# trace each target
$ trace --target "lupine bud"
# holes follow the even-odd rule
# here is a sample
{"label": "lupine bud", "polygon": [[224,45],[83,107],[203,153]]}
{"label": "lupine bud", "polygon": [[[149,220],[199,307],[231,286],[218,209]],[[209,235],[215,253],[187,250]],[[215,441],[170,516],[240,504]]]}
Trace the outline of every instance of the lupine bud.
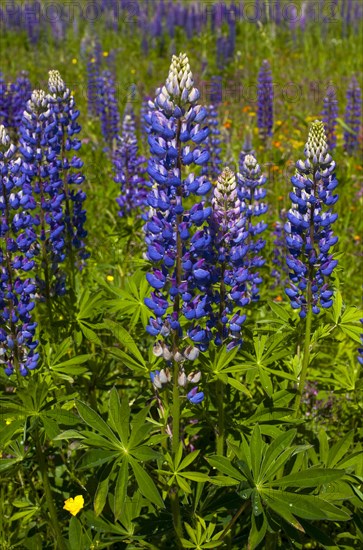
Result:
{"label": "lupine bud", "polygon": [[185,370],[181,370],[178,377],[178,382],[179,386],[184,387],[186,386],[187,382],[187,377],[184,371]]}
{"label": "lupine bud", "polygon": [[333,213],[331,208],[339,198],[333,193],[338,184],[334,174],[335,164],[328,152],[328,148],[323,123],[319,121],[315,121],[310,128],[308,140],[305,149],[306,162],[298,161],[296,174],[291,179],[294,191],[289,194],[293,204],[287,215],[288,220],[285,225],[286,241],[289,252],[286,261],[290,271],[290,286],[285,290],[294,309],[300,309],[300,316],[305,318],[308,306],[312,308],[314,314],[320,313],[319,302],[321,307],[327,308],[332,305],[333,292],[329,287],[327,279],[331,274],[338,262],[329,253],[330,248],[338,241],[331,229],[331,225],[337,218],[337,214]]}

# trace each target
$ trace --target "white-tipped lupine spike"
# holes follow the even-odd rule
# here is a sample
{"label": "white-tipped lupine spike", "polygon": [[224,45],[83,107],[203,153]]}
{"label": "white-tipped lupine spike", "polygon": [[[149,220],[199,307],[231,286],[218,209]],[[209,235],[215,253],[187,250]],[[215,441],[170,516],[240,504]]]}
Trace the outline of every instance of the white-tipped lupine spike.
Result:
{"label": "white-tipped lupine spike", "polygon": [[31,97],[29,101],[29,105],[32,111],[46,110],[48,105],[47,95],[45,91],[43,90],[33,90]]}
{"label": "white-tipped lupine spike", "polygon": [[190,69],[189,61],[187,55],[181,53],[179,56],[173,55],[172,58],[168,76],[165,84],[162,89],[157,91],[156,103],[169,114],[173,113],[176,107],[183,107],[188,103],[193,104],[198,100],[200,95],[198,91],[194,86],[194,81],[192,73]]}
{"label": "white-tipped lupine spike", "polygon": [[49,74],[48,86],[51,93],[55,94],[64,92],[66,88],[65,84],[58,70],[50,70],[48,74]]}

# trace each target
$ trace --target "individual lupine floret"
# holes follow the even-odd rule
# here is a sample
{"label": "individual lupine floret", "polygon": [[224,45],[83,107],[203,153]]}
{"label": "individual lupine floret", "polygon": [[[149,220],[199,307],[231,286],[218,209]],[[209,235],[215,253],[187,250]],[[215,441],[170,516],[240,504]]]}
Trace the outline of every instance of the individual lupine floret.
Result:
{"label": "individual lupine floret", "polygon": [[202,173],[206,175],[213,180],[217,178],[221,171],[221,144],[218,113],[217,108],[213,105],[209,105],[208,108],[208,120],[207,120],[210,132],[206,140],[205,144],[210,156],[207,164],[203,166]]}
{"label": "individual lupine floret", "polygon": [[[168,77],[164,86],[158,90],[155,102],[151,106],[147,121],[148,139],[152,156],[147,169],[154,185],[147,199],[151,211],[146,226],[147,257],[153,264],[152,272],[147,274],[147,278],[154,291],[146,303],[154,312],[155,317],[151,318],[147,329],[150,334],[163,337],[175,359],[192,357],[188,345],[185,350],[180,349],[182,339],[186,334],[181,328],[180,319],[182,314],[188,319],[187,334],[198,348],[205,350],[211,337],[209,327],[200,328],[200,318],[208,316],[209,306],[203,300],[203,295],[210,282],[209,274],[203,267],[205,262],[195,257],[196,242],[191,242],[195,226],[200,227],[210,214],[211,208],[205,208],[201,201],[187,211],[184,200],[190,196],[201,197],[210,191],[211,185],[206,176],[195,176],[190,170],[186,178],[182,173],[185,167],[193,165],[202,166],[208,161],[209,153],[201,147],[208,134],[208,128],[201,125],[205,120],[207,115],[206,110],[196,103],[199,97],[199,92],[195,87],[187,56],[181,53],[179,56],[173,56]],[[167,313],[168,307],[172,307],[172,313]],[[198,308],[198,314],[190,314]]]}
{"label": "individual lupine floret", "polygon": [[219,304],[219,310],[215,318],[217,329],[216,344],[221,345],[225,340],[231,339],[226,348],[230,349],[241,342],[241,327],[246,317],[239,308],[246,306],[250,301],[247,284],[250,276],[246,260],[249,248],[247,242],[249,238],[248,222],[238,196],[236,176],[229,168],[225,168],[219,177],[213,191],[212,208],[212,214],[210,222],[210,231],[214,253],[212,257],[213,268],[215,272],[215,278],[219,283],[219,289],[213,301]]}
{"label": "individual lupine floret", "polygon": [[101,122],[101,128],[102,134],[107,145],[111,148],[120,131],[120,117],[118,107],[116,82],[110,70],[103,71],[98,79],[97,100],[97,110],[99,114]]}
{"label": "individual lupine floret", "polygon": [[[64,199],[64,221],[66,230],[65,237],[65,251],[69,258],[72,270],[77,263],[80,268],[84,265],[84,261],[89,255],[85,248],[84,239],[87,233],[84,227],[86,220],[86,212],[83,205],[87,195],[80,187],[85,178],[81,171],[83,164],[82,160],[76,155],[71,156],[72,151],[77,152],[81,146],[81,141],[75,136],[82,130],[77,121],[80,113],[76,108],[75,101],[70,91],[66,86],[58,71],[49,71],[49,78],[48,85],[50,93],[47,97],[51,110],[55,117],[55,124],[57,131],[57,140],[59,147],[59,155],[54,160],[63,185]],[[78,258],[76,262],[75,253]]]}
{"label": "individual lupine floret", "polygon": [[268,61],[264,60],[260,69],[258,76],[257,114],[257,125],[259,129],[261,138],[266,141],[267,138],[272,136],[273,130],[273,105],[274,95],[272,77],[270,65]]}
{"label": "individual lupine floret", "polygon": [[330,88],[329,92],[324,99],[322,115],[323,123],[324,121],[327,140],[330,149],[334,149],[336,146],[336,141],[337,141],[335,129],[337,123],[338,111],[338,103],[334,89]]}
{"label": "individual lupine floret", "polygon": [[115,182],[119,184],[121,193],[116,200],[120,208],[118,213],[121,218],[144,210],[148,191],[146,185],[145,178],[146,166],[145,168],[146,159],[138,154],[138,146],[136,132],[135,116],[130,104],[126,108],[122,124],[122,128],[121,135],[117,138],[115,151],[113,157],[113,161],[116,173]]}
{"label": "individual lupine floret", "polygon": [[248,253],[245,259],[245,265],[248,269],[249,273],[249,280],[248,284],[250,300],[255,301],[259,299],[259,285],[263,282],[258,270],[264,265],[265,260],[260,254],[265,245],[265,240],[260,237],[261,233],[266,230],[267,224],[263,221],[258,221],[254,224],[254,220],[265,214],[268,208],[264,201],[267,191],[262,187],[266,184],[267,178],[262,173],[260,166],[254,156],[250,154],[245,156],[241,169],[237,176],[238,184],[238,196],[241,202],[242,208],[247,219],[247,229],[249,236],[247,243],[248,245]]}
{"label": "individual lupine floret", "polygon": [[35,231],[37,232],[37,245],[39,257],[39,265],[37,265],[37,282],[40,295],[48,302],[53,294],[65,294],[65,275],[60,269],[60,264],[65,260],[65,224],[63,206],[65,196],[60,173],[61,168],[58,161],[60,147],[58,137],[57,119],[49,105],[49,100],[46,93],[42,90],[34,90],[23,114],[23,118],[20,127],[20,145],[19,150],[23,159],[21,169],[24,175],[26,185],[30,189],[37,204],[37,208],[34,214]]}
{"label": "individual lupine floret", "polygon": [[338,217],[332,210],[332,206],[337,202],[339,196],[334,193],[338,183],[334,173],[335,163],[329,153],[323,122],[315,121],[310,128],[308,139],[305,148],[305,161],[299,160],[296,165],[297,169],[296,174],[291,179],[293,190],[290,195],[293,204],[287,215],[288,220],[285,226],[287,247],[289,252],[286,261],[290,271],[290,285],[285,290],[294,309],[300,309],[300,317],[304,318],[309,307],[317,315],[320,311],[320,307],[327,308],[332,305],[333,291],[329,288],[328,279],[338,262],[334,260],[329,249],[338,242],[338,237],[334,236],[331,226]]}
{"label": "individual lupine floret", "polygon": [[355,77],[353,77],[347,91],[347,104],[345,114],[345,123],[350,127],[351,131],[346,130],[344,133],[344,149],[351,155],[358,147],[358,140],[359,132],[362,122],[362,107],[361,90]]}
{"label": "individual lupine floret", "polygon": [[30,190],[23,186],[24,179],[20,171],[21,163],[20,159],[14,159],[16,148],[11,142],[4,125],[0,125],[0,235],[1,239],[0,256],[0,362],[5,368],[6,374],[11,375],[17,368],[22,376],[27,375],[29,370],[35,369],[40,355],[35,351],[38,343],[35,339],[36,323],[32,321],[31,312],[34,307],[34,296],[36,289],[35,281],[26,274],[34,267],[34,259],[36,235],[33,230],[33,218],[29,211],[33,210],[35,206]]}

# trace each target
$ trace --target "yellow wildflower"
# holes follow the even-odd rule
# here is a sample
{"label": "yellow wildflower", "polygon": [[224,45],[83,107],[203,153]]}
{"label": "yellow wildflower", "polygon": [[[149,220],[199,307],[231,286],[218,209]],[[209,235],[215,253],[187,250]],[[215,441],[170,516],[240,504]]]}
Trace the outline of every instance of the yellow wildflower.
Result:
{"label": "yellow wildflower", "polygon": [[106,279],[108,280],[106,281],[113,282],[114,280],[114,276],[110,275],[107,275]]}
{"label": "yellow wildflower", "polygon": [[109,55],[110,54],[106,51],[104,51],[103,54],[104,57],[108,57]]}
{"label": "yellow wildflower", "polygon": [[78,60],[75,58],[72,59],[72,64],[74,64],[74,65],[78,63]]}
{"label": "yellow wildflower", "polygon": [[65,500],[65,504],[63,508],[64,509],[68,511],[75,517],[84,506],[84,499],[82,495],[78,495],[74,498],[69,498]]}

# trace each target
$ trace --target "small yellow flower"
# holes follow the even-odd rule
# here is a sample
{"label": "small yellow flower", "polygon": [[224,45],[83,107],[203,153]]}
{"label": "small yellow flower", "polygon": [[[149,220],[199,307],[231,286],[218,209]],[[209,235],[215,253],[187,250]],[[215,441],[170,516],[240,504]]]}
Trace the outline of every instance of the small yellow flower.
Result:
{"label": "small yellow flower", "polygon": [[69,497],[66,501],[65,499],[65,504],[63,508],[64,509],[68,511],[75,517],[84,506],[84,499],[82,495],[77,495],[74,499]]}
{"label": "small yellow flower", "polygon": [[250,111],[252,112],[247,113],[250,115],[248,116],[255,117],[256,116],[256,112]]}
{"label": "small yellow flower", "polygon": [[92,62],[90,63],[95,63],[96,61],[96,60],[93,56],[90,61]]}
{"label": "small yellow flower", "polygon": [[113,282],[114,280],[114,276],[110,275],[107,275],[106,279],[108,280],[106,281]]}
{"label": "small yellow flower", "polygon": [[104,57],[108,57],[109,55],[110,54],[106,51],[104,51],[103,54]]}
{"label": "small yellow flower", "polygon": [[12,423],[13,419],[9,418],[7,418],[5,422],[7,424],[5,425],[10,425]]}
{"label": "small yellow flower", "polygon": [[75,58],[72,59],[72,64],[74,64],[74,65],[78,63],[78,60]]}
{"label": "small yellow flower", "polygon": [[136,71],[133,67],[131,70],[131,74],[135,74],[136,72]]}

